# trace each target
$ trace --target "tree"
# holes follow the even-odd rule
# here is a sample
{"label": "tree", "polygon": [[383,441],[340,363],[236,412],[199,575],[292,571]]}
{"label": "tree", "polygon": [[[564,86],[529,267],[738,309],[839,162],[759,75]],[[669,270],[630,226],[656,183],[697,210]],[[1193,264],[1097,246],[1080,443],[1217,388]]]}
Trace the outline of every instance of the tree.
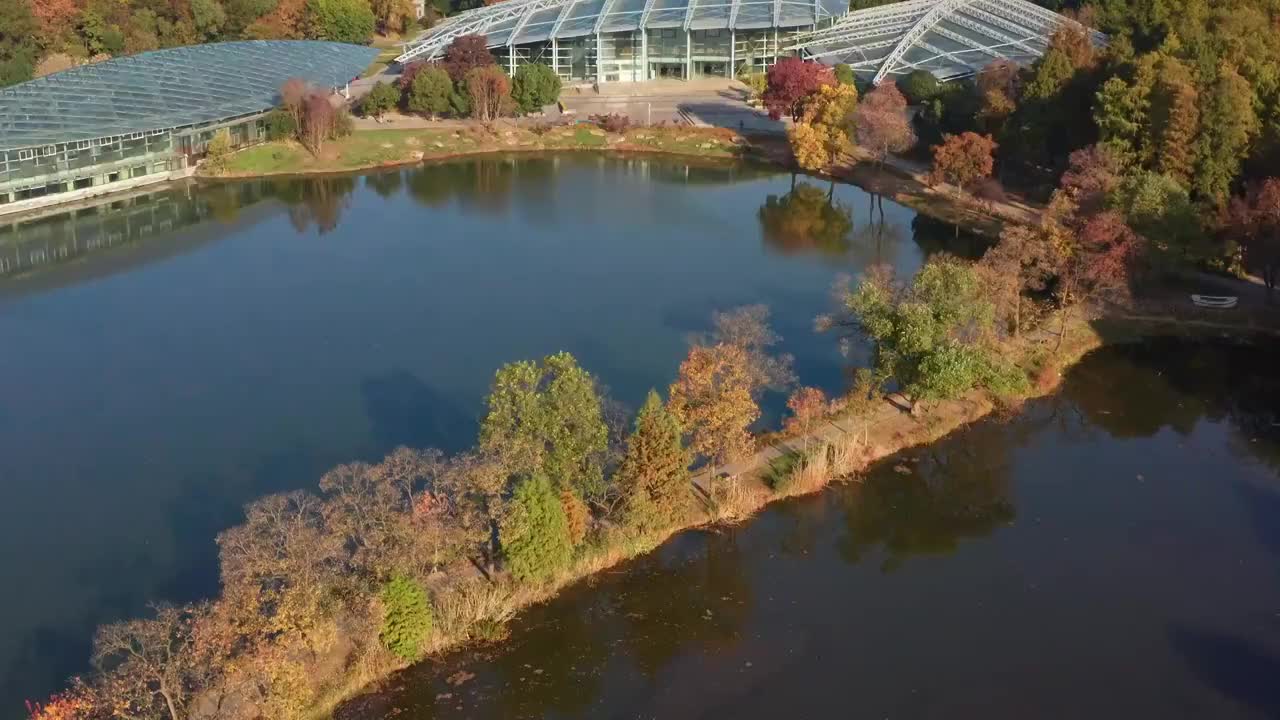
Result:
{"label": "tree", "polygon": [[808,437],[814,423],[825,417],[828,411],[828,402],[825,394],[821,389],[810,387],[801,387],[796,389],[788,399],[787,406],[793,415],[786,422],[788,431],[804,438],[805,453],[807,453]]}
{"label": "tree", "polygon": [[[76,19],[80,12],[80,8],[74,0],[33,0],[29,3],[30,13],[38,24],[40,37],[46,47],[54,46],[57,40],[74,27]],[[27,26],[23,20],[17,20],[15,25],[3,24],[4,31],[0,33],[7,40],[10,32],[20,32]],[[10,19],[10,11],[0,10],[0,18]],[[15,34],[14,38],[20,37]]]}
{"label": "tree", "polygon": [[416,72],[408,89],[408,108],[416,112],[427,113],[433,118],[449,110],[449,98],[453,91],[453,86],[448,74],[441,67],[427,66]]}
{"label": "tree", "polygon": [[944,135],[943,143],[933,148],[933,168],[930,178],[932,182],[948,182],[956,186],[960,193],[964,193],[973,182],[981,178],[990,176],[994,168],[994,152],[997,146],[992,138],[971,132],[966,132],[958,135]]}
{"label": "tree", "polygon": [[1143,136],[1147,123],[1147,115],[1150,103],[1148,86],[1136,83],[1132,85],[1120,77],[1114,76],[1104,82],[1097,96],[1093,112],[1093,119],[1099,130],[1101,142],[1120,158],[1137,159],[1143,144]]}
{"label": "tree", "polygon": [[834,66],[833,70],[834,78],[838,84],[851,86],[855,84],[856,80],[855,73],[849,65],[844,63],[839,63]]}
{"label": "tree", "polygon": [[307,98],[311,91],[309,83],[303,79],[295,77],[286,80],[280,88],[281,106],[293,119],[295,127],[302,128],[303,124]]}
{"label": "tree", "polygon": [[906,99],[893,82],[885,82],[878,86],[864,97],[854,113],[855,137],[856,143],[872,156],[878,165],[882,164],[889,154],[905,152],[915,144],[916,137],[908,116]]}
{"label": "tree", "polygon": [[712,313],[713,332],[705,344],[712,345],[724,343],[739,347],[746,353],[751,395],[757,396],[766,389],[784,390],[796,381],[793,369],[794,359],[790,354],[770,355],[770,349],[782,340],[772,329],[769,322],[770,310],[765,304],[754,304]]}
{"label": "tree", "polygon": [[465,87],[470,98],[472,117],[484,122],[489,122],[501,116],[510,98],[509,82],[505,73],[495,65],[473,68],[465,77]]}
{"label": "tree", "polygon": [[0,0],[0,87],[14,84],[31,79],[35,65],[36,55],[35,39],[39,28],[27,2],[23,0]]}
{"label": "tree", "polygon": [[1044,291],[1055,272],[1058,262],[1057,244],[1051,228],[1010,224],[1003,230],[997,243],[986,251],[977,269],[994,302],[994,307],[1014,336],[1019,335],[1022,323],[1023,293],[1027,291]]}
{"label": "tree", "polygon": [[572,548],[568,526],[563,508],[550,482],[540,473],[528,477],[517,485],[511,503],[510,511],[503,520],[500,537],[507,566],[517,579],[530,582],[538,582],[546,579],[568,566],[572,556]]}
{"label": "tree", "polygon": [[1233,200],[1229,209],[1227,227],[1228,235],[1239,243],[1243,250],[1245,267],[1260,274],[1268,291],[1268,301],[1272,302],[1280,268],[1280,179],[1272,178],[1253,188],[1246,196]]}
{"label": "tree", "polygon": [[196,30],[206,41],[216,38],[221,32],[226,21],[226,12],[221,3],[216,0],[191,0],[190,5],[193,23]]}
{"label": "tree", "polygon": [[748,354],[741,346],[723,342],[710,346],[694,346],[680,366],[677,379],[670,388],[669,410],[683,428],[691,434],[691,450],[710,460],[713,477],[715,466],[741,458],[750,452],[753,443],[747,429],[761,414],[752,396],[753,374]]}
{"label": "tree", "polygon": [[385,648],[401,659],[408,661],[416,660],[421,654],[423,642],[430,633],[433,623],[433,615],[429,598],[421,585],[406,575],[396,574],[384,585],[381,595],[383,607],[383,615],[379,638]]}
{"label": "tree", "polygon": [[296,137],[298,132],[297,122],[291,113],[282,109],[277,109],[270,112],[265,119],[267,140],[276,141],[290,139]]}
{"label": "tree", "polygon": [[104,676],[104,692],[116,716],[130,717],[145,716],[150,717],[165,716],[172,720],[180,720],[186,716],[186,704],[200,688],[194,680],[198,673],[193,646],[193,629],[198,611],[191,607],[155,606],[155,618],[121,622],[99,627],[94,640],[93,664]]}
{"label": "tree", "polygon": [[775,120],[785,116],[791,117],[793,121],[799,122],[803,115],[807,100],[824,85],[831,85],[835,83],[833,72],[830,68],[815,62],[808,62],[792,56],[780,60],[767,70],[767,86],[762,100],[770,115]]}
{"label": "tree", "polygon": [[1205,256],[1209,251],[1200,212],[1191,201],[1187,189],[1172,178],[1148,171],[1141,171],[1125,177],[1109,199],[1108,206],[1121,212],[1129,226],[1140,235],[1151,240],[1154,248],[1184,261],[1191,261]]}
{"label": "tree", "polygon": [[1166,57],[1159,62],[1160,78],[1152,94],[1151,111],[1151,143],[1156,171],[1174,179],[1187,187],[1194,167],[1195,141],[1200,125],[1199,95],[1188,67],[1174,58]]}
{"label": "tree", "polygon": [[1099,143],[1076,151],[1070,155],[1068,168],[1060,180],[1060,189],[1070,198],[1077,212],[1087,216],[1102,211],[1120,186],[1126,168],[1121,153],[1114,144]]}
{"label": "tree", "polygon": [[529,113],[540,111],[544,107],[557,102],[561,89],[561,79],[549,66],[539,63],[528,63],[518,67],[512,79],[511,88],[511,97],[522,112]]}
{"label": "tree", "polygon": [[850,142],[853,114],[857,101],[857,90],[851,85],[823,85],[818,88],[805,105],[803,120],[794,125],[789,134],[794,156],[801,167],[811,170],[821,170],[836,162],[853,148]]}
{"label": "tree", "polygon": [[334,131],[335,125],[335,111],[327,96],[318,92],[313,92],[305,98],[301,136],[302,142],[317,156],[322,151],[324,142],[330,138]]}
{"label": "tree", "polygon": [[464,88],[467,75],[474,69],[494,65],[495,59],[488,49],[485,35],[464,35],[454,39],[446,49],[442,65],[457,88]]}
{"label": "tree", "polygon": [[908,288],[896,287],[888,273],[871,273],[845,301],[854,321],[873,342],[873,363],[879,383],[893,378],[913,401],[913,411],[919,411],[924,401],[954,398],[979,385],[999,394],[1014,391],[1025,383],[1025,377],[986,346],[985,337],[990,332],[994,309],[974,268],[951,259],[933,260],[919,271]]}
{"label": "tree", "polygon": [[614,479],[621,497],[623,522],[643,533],[668,527],[683,520],[692,509],[688,470],[691,460],[683,444],[680,424],[664,405],[658,393],[651,390],[635,421],[635,428],[628,441],[626,452]]}
{"label": "tree", "polygon": [[1241,170],[1242,164],[1249,153],[1252,140],[1260,130],[1261,124],[1254,108],[1254,92],[1250,85],[1233,67],[1223,64],[1218,70],[1217,79],[1205,99],[1202,110],[1202,130],[1194,148],[1197,169],[1194,180],[1195,189],[1203,197],[1224,205]]}
{"label": "tree", "polygon": [[940,86],[936,77],[931,72],[924,70],[915,70],[905,76],[901,82],[901,91],[911,104],[921,104],[929,102],[938,96],[940,92]]}
{"label": "tree", "polygon": [[394,109],[400,100],[401,93],[394,86],[378,80],[361,102],[361,111],[367,116],[379,118],[385,113]]}
{"label": "tree", "polygon": [[216,132],[207,145],[205,163],[208,169],[214,173],[219,173],[226,169],[227,160],[232,151],[232,143],[229,132],[225,127]]}
{"label": "tree", "polygon": [[539,363],[524,361],[509,364],[497,371],[487,402],[488,410],[481,426],[480,444],[483,449],[508,458],[511,471],[516,474],[532,474],[536,471],[552,481],[558,489],[570,488],[583,499],[598,498],[603,492],[603,456],[607,448],[608,435],[594,378],[579,366],[571,354],[562,352],[545,358]]}
{"label": "tree", "polygon": [[371,8],[378,26],[384,34],[397,33],[403,32],[414,19],[415,15],[413,4],[408,0],[372,0]]}
{"label": "tree", "polygon": [[360,44],[368,43],[374,31],[374,15],[367,0],[306,0],[306,20],[307,34],[311,39]]}

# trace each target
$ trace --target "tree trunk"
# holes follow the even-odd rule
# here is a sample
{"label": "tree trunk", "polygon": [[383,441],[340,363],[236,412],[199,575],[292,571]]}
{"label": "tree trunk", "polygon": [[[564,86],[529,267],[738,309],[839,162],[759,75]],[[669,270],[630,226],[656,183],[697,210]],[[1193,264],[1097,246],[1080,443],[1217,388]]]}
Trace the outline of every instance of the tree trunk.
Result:
{"label": "tree trunk", "polygon": [[171,720],[181,720],[172,697],[169,691],[164,683],[161,683],[160,692],[166,703]]}
{"label": "tree trunk", "polygon": [[1015,304],[1014,323],[1013,334],[1016,339],[1020,334],[1020,319],[1021,297],[1021,293],[1019,289],[1018,291],[1015,291]]}

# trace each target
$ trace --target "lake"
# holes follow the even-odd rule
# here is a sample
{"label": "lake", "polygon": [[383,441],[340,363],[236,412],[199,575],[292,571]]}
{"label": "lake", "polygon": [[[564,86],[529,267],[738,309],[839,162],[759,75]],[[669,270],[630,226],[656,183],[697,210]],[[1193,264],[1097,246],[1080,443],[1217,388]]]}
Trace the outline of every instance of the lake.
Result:
{"label": "lake", "polygon": [[[611,397],[634,410],[651,387],[666,388],[686,350],[688,335],[708,330],[712,310],[765,302],[802,381],[838,393],[861,350],[845,358],[833,338],[813,332],[814,317],[830,308],[829,290],[836,278],[884,261],[908,274],[940,248],[970,254],[982,244],[889,202],[873,213],[869,196],[852,186],[830,186],[747,165],[691,165],[676,161],[575,154],[554,157],[486,158],[359,176],[191,185],[145,193],[36,222],[0,221],[0,588],[0,717],[20,717],[23,698],[41,698],[87,666],[92,631],[97,624],[141,614],[151,600],[187,601],[217,592],[216,533],[239,520],[243,503],[270,492],[310,486],[333,464],[379,457],[400,444],[456,450],[471,444],[489,382],[501,364],[568,349],[608,387]],[[767,420],[776,419],[782,398],[767,402]]]}
{"label": "lake", "polygon": [[684,532],[653,553],[588,579],[512,621],[508,641],[422,663],[392,678],[385,692],[350,702],[339,720],[459,718],[971,718],[984,720],[1038,718],[1280,718],[1280,374],[1280,347],[1155,341],[1098,350],[1069,372],[1060,395],[1032,402],[1014,418],[982,421],[926,448],[908,451],[874,466],[861,481],[771,506],[742,525]]}

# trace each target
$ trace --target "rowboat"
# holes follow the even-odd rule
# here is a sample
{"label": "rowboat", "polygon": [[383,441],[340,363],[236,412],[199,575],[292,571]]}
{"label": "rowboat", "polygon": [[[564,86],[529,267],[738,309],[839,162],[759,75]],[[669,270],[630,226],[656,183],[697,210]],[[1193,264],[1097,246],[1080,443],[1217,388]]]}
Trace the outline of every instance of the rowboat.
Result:
{"label": "rowboat", "polygon": [[1235,308],[1238,302],[1238,298],[1234,296],[1213,296],[1193,294],[1190,296],[1193,303],[1198,307],[1217,309],[1228,309]]}

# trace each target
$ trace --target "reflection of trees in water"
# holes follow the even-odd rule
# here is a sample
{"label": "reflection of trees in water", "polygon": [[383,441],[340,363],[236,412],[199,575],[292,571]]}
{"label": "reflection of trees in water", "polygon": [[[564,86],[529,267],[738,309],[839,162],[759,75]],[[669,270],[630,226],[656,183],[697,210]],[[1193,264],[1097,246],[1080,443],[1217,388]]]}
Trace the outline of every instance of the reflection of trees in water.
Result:
{"label": "reflection of trees in water", "polygon": [[[981,538],[1015,519],[1015,509],[1010,493],[1010,453],[1029,432],[1029,427],[988,423],[972,427],[961,437],[948,438],[930,447],[925,454],[899,464],[883,463],[844,496],[846,529],[839,543],[840,554],[850,563],[860,563],[874,548],[883,548],[882,570],[888,573],[902,566],[910,556],[948,554],[954,551],[962,540]],[[907,468],[911,472],[904,474],[895,468]]]}
{"label": "reflection of trees in water", "polygon": [[278,181],[276,195],[288,205],[291,224],[298,233],[304,233],[313,223],[319,234],[324,234],[336,228],[356,186],[357,177],[353,176],[334,176],[297,180]]}
{"label": "reflection of trees in water", "polygon": [[1229,422],[1234,431],[1234,443],[1272,468],[1280,469],[1280,377],[1275,371],[1280,365],[1280,346],[1271,340],[1260,340],[1255,344],[1177,340],[1170,338],[1110,347],[1093,352],[1069,372],[1064,395],[1076,406],[1088,422],[1119,438],[1152,437],[1166,427],[1182,435],[1189,435],[1201,420]]}
{"label": "reflection of trees in water", "polygon": [[994,243],[995,239],[962,229],[957,232],[956,226],[918,213],[912,222],[913,239],[922,251],[926,259],[936,254],[944,253],[971,260],[979,260],[990,246]]}
{"label": "reflection of trees in water", "polygon": [[814,252],[829,256],[841,256],[848,252],[853,226],[850,208],[833,199],[832,193],[806,182],[794,183],[791,190],[784,195],[769,195],[758,213],[766,244],[784,254],[810,253]]}
{"label": "reflection of trees in water", "polygon": [[403,186],[403,170],[395,169],[384,172],[379,172],[365,176],[365,185],[382,198],[388,199],[398,194]]}
{"label": "reflection of trees in water", "polygon": [[406,185],[410,197],[425,207],[440,207],[456,199],[463,208],[483,211],[503,211],[508,208],[516,174],[517,161],[509,158],[475,158],[465,160],[422,166],[406,171]]}

